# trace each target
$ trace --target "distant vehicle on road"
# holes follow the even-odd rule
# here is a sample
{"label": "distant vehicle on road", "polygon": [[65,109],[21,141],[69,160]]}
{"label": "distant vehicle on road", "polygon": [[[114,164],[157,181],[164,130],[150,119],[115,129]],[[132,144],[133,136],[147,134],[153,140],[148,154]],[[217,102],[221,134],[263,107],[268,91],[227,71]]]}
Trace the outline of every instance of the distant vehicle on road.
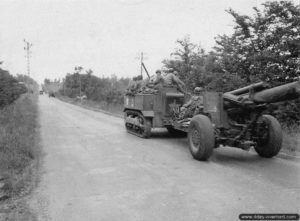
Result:
{"label": "distant vehicle on road", "polygon": [[49,92],[48,95],[48,97],[55,97],[55,93],[53,92]]}
{"label": "distant vehicle on road", "polygon": [[43,93],[44,93],[41,89],[39,93],[41,94],[39,95],[43,95]]}

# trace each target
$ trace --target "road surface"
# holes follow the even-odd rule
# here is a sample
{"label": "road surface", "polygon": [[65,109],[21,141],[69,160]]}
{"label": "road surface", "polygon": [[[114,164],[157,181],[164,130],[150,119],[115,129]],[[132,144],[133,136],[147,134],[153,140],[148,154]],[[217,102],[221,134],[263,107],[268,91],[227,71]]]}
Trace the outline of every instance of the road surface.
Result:
{"label": "road surface", "polygon": [[40,96],[39,104],[40,112],[41,140],[44,151],[44,156],[40,181],[29,202],[31,210],[36,214],[37,220],[73,221],[86,220],[146,221],[161,220],[165,221],[184,220],[238,220],[239,213],[299,213],[300,197],[299,192],[299,160],[287,160],[279,158],[267,159],[260,158],[254,153],[231,148],[218,148],[208,162],[201,162],[193,160],[189,152],[186,138],[173,138],[163,131],[154,131],[152,139],[142,139],[126,133],[124,129],[123,120],[119,118],[81,108],[46,96]]}

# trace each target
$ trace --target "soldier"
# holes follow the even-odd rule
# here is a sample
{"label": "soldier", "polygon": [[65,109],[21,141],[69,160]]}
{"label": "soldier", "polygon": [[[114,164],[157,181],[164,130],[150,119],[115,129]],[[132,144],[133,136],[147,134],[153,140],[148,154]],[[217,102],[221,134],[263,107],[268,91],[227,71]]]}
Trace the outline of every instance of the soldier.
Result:
{"label": "soldier", "polygon": [[156,94],[158,92],[157,89],[154,88],[154,83],[153,85],[154,80],[152,75],[151,77],[142,81],[140,89],[138,92],[138,93],[149,94]]}
{"label": "soldier", "polygon": [[137,93],[140,89],[142,85],[142,77],[143,76],[139,75],[135,77],[133,77],[132,81],[130,81],[128,86],[126,90],[126,95],[133,95]]}
{"label": "soldier", "polygon": [[158,70],[154,73],[156,73],[156,77],[153,83],[155,89],[158,89],[162,87],[164,83],[164,76],[163,78],[161,70]]}
{"label": "soldier", "polygon": [[154,84],[155,85],[160,86],[158,85],[169,86],[173,86],[173,85],[177,86],[178,90],[183,93],[185,93],[183,87],[184,89],[184,84],[177,76],[172,73],[168,73],[164,76],[162,76],[162,74],[160,70],[157,70],[156,72],[157,76],[155,81]]}
{"label": "soldier", "polygon": [[194,116],[199,113],[203,108],[203,93],[204,89],[201,87],[196,87],[194,90],[194,94],[189,101],[182,106],[180,110],[181,111],[180,115],[180,119],[189,118],[193,117]]}

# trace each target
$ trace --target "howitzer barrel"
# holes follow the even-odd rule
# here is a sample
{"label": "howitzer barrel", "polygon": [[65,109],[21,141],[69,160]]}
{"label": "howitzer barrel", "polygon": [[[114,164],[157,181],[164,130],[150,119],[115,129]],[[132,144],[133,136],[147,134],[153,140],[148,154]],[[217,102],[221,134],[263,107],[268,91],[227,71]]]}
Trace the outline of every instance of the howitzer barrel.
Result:
{"label": "howitzer barrel", "polygon": [[269,85],[264,82],[260,82],[253,84],[225,93],[224,93],[223,97],[225,102],[224,105],[228,108],[232,106],[232,104],[240,105],[244,105],[246,103],[252,103],[254,102],[250,100],[249,96],[253,95],[255,92],[264,90],[264,89],[268,87]]}
{"label": "howitzer barrel", "polygon": [[299,98],[300,94],[300,81],[296,81],[298,82],[294,82],[283,85],[268,89],[263,90],[252,95],[250,93],[250,99],[256,103],[272,103]]}
{"label": "howitzer barrel", "polygon": [[296,81],[298,82],[294,82],[279,86],[273,88],[265,89],[264,90],[265,86],[262,82],[232,91],[223,94],[224,104],[224,108],[230,108],[236,105],[241,106],[257,104],[268,103],[274,103],[289,100],[295,99],[300,97],[300,81]]}
{"label": "howitzer barrel", "polygon": [[259,82],[242,88],[240,88],[229,92],[227,92],[236,96],[244,94],[249,92],[249,90],[254,89],[256,91],[261,90],[267,87],[268,85],[264,82]]}

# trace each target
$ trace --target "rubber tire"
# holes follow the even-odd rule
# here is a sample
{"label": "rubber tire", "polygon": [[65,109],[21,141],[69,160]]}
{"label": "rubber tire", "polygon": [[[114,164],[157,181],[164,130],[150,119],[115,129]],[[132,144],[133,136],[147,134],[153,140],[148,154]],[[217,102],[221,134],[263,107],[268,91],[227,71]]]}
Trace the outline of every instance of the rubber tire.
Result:
{"label": "rubber tire", "polygon": [[150,138],[151,134],[151,120],[147,118],[143,117],[145,124],[145,129],[143,133],[141,134],[142,136],[142,138]]}
{"label": "rubber tire", "polygon": [[172,127],[166,127],[168,131],[172,136],[179,137],[186,137],[187,135],[187,133],[183,131],[178,130]]}
{"label": "rubber tire", "polygon": [[[214,130],[212,124],[210,120],[207,116],[201,115],[195,115],[191,120],[189,127],[188,138],[190,151],[194,159],[201,161],[205,161],[206,160],[212,155],[215,144],[215,137]],[[192,138],[193,138],[193,134],[196,130],[199,135],[199,146],[195,145]]]}
{"label": "rubber tire", "polygon": [[269,136],[268,140],[265,145],[258,145],[255,147],[255,151],[257,152],[259,156],[267,158],[270,158],[277,155],[281,149],[282,145],[282,136],[283,138],[281,126],[277,119],[274,117],[270,115],[263,115],[260,120],[264,121],[268,126],[269,130],[268,132],[269,132],[268,136]]}

